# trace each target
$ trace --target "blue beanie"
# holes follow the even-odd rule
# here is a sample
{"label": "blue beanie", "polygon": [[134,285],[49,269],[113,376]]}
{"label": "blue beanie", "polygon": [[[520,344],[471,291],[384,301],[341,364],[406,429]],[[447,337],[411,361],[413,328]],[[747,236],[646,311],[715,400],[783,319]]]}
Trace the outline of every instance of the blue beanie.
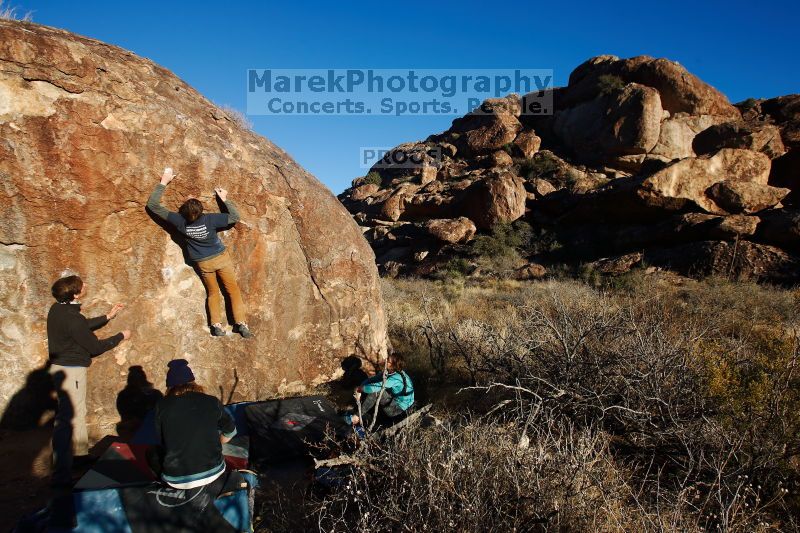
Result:
{"label": "blue beanie", "polygon": [[169,388],[195,381],[195,377],[191,369],[188,365],[188,361],[184,359],[177,359],[169,362],[166,380],[166,386]]}

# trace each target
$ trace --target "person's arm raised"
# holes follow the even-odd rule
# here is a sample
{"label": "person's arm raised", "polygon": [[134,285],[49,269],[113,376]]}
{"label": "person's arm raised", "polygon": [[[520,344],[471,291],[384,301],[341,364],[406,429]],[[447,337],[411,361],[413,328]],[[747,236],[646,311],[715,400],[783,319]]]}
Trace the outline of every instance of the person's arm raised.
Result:
{"label": "person's arm raised", "polygon": [[116,303],[112,308],[107,314],[92,318],[87,319],[90,329],[95,330],[106,325],[110,321],[123,309],[124,309],[125,305],[121,303]]}
{"label": "person's arm raised", "polygon": [[170,211],[161,204],[161,198],[166,187],[177,175],[173,173],[172,168],[168,167],[165,169],[160,182],[151,194],[147,203],[147,208],[149,209],[160,218],[164,220],[168,220]]}
{"label": "person's arm raised", "polygon": [[215,192],[219,198],[225,205],[228,211],[228,224],[231,225],[237,223],[240,219],[240,214],[234,203],[232,201],[227,199],[228,191],[220,187],[215,188]]}

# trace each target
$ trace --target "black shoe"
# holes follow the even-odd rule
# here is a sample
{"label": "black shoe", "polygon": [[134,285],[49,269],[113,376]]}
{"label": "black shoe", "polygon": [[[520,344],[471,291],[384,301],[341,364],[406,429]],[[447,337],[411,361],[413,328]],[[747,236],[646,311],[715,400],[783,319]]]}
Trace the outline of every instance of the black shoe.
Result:
{"label": "black shoe", "polygon": [[227,334],[226,330],[220,326],[215,325],[211,325],[210,329],[211,333],[211,335],[215,337],[226,336]]}
{"label": "black shoe", "polygon": [[253,334],[249,329],[246,323],[238,323],[237,326],[238,333],[244,338],[249,338],[253,337]]}

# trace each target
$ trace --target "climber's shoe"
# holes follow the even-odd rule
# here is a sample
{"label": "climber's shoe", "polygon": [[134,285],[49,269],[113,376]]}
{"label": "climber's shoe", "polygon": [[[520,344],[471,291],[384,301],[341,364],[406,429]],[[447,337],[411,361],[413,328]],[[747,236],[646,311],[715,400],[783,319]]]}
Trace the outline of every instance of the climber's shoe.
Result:
{"label": "climber's shoe", "polygon": [[235,326],[237,326],[237,330],[240,335],[244,338],[249,338],[253,337],[253,334],[249,329],[246,323],[239,323]]}
{"label": "climber's shoe", "polygon": [[211,335],[215,337],[224,336],[228,335],[227,334],[226,330],[223,328],[221,324],[215,324],[210,326]]}

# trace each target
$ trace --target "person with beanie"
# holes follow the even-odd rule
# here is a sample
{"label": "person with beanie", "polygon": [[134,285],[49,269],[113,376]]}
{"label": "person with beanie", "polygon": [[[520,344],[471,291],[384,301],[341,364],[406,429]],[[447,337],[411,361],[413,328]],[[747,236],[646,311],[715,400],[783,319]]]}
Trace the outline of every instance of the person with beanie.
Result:
{"label": "person with beanie", "polygon": [[191,368],[185,358],[169,361],[166,380],[167,390],[166,396],[157,402],[155,410],[155,426],[161,442],[158,473],[164,482],[175,489],[191,489],[208,485],[220,478],[225,471],[225,464],[222,452],[222,444],[227,442],[236,435],[236,425],[217,397],[206,394],[202,386],[197,383]]}
{"label": "person with beanie", "polygon": [[220,296],[220,281],[230,300],[236,330],[244,339],[254,336],[246,323],[246,310],[236,278],[232,258],[219,238],[217,232],[240,221],[240,216],[233,202],[227,199],[227,191],[219,187],[215,189],[216,196],[224,203],[228,213],[203,213],[203,205],[197,198],[189,198],[183,203],[177,213],[169,211],[161,203],[161,198],[167,186],[176,176],[169,167],[164,170],[161,180],[152,193],[147,203],[147,207],[151,212],[177,229],[186,239],[188,256],[196,264],[207,292],[207,303],[211,322],[210,330],[212,336],[225,336],[227,333],[222,324],[222,304]]}

